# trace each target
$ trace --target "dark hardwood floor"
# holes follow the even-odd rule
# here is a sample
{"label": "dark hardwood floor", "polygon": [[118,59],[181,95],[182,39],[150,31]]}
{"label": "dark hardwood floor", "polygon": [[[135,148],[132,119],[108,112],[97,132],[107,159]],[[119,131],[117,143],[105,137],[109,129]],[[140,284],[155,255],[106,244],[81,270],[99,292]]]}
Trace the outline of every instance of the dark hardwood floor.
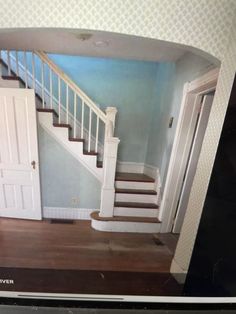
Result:
{"label": "dark hardwood floor", "polygon": [[[172,253],[166,245],[156,245],[154,234],[120,233],[102,232],[91,229],[90,221],[76,221],[72,224],[55,223],[51,224],[50,221],[32,221],[0,218],[0,267],[50,268],[57,269],[76,269],[122,271],[147,272],[169,272],[172,257]],[[169,236],[162,235],[162,239]]]}
{"label": "dark hardwood floor", "polygon": [[[172,238],[171,245],[168,245],[168,235],[162,235],[161,244],[158,235],[148,234],[114,233],[96,231],[91,228],[90,221],[77,221],[72,224],[64,223],[50,223],[50,221],[31,221],[0,218],[0,278],[14,278],[15,286],[8,285],[3,288],[7,290],[24,291],[89,293],[127,294],[174,295],[180,293],[181,288],[169,273],[174,247]],[[167,239],[165,246],[163,238]]]}

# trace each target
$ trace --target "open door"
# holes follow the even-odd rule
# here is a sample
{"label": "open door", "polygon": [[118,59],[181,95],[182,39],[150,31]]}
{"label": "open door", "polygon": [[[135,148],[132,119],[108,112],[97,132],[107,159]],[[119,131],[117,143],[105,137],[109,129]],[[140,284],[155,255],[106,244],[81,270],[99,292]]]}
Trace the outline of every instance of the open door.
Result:
{"label": "open door", "polygon": [[42,219],[40,192],[38,148],[36,114],[34,91],[29,89],[1,88],[0,91],[0,217],[31,219]]}

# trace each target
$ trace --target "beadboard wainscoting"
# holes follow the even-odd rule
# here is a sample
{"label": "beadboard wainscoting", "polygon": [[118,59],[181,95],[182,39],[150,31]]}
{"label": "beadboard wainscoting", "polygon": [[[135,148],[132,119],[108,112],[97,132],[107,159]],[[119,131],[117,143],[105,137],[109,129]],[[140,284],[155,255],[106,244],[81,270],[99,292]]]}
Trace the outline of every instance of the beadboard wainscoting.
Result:
{"label": "beadboard wainscoting", "polygon": [[83,220],[91,220],[90,215],[92,212],[96,210],[96,209],[79,208],[75,208],[55,207],[43,207],[43,218],[47,218],[47,219],[51,218],[56,219],[64,219]]}

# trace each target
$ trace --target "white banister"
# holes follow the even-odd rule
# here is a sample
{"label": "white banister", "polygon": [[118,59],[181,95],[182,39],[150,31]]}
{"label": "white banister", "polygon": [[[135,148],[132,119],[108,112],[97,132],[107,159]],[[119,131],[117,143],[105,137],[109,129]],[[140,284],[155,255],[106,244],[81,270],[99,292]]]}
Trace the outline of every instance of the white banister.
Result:
{"label": "white banister", "polygon": [[25,83],[26,88],[28,88],[28,82],[27,67],[27,58],[26,51],[23,52],[24,64],[24,71],[25,79],[24,77]]}
{"label": "white banister", "polygon": [[60,124],[61,120],[61,81],[59,75],[58,78],[58,104],[59,108],[58,109],[58,113],[59,117],[58,118]]}
{"label": "white banister", "polygon": [[42,60],[41,67],[41,77],[42,91],[42,102],[43,108],[45,108],[44,93],[44,63]]}
{"label": "white banister", "polygon": [[98,150],[98,144],[99,130],[99,117],[97,116],[96,128],[96,132],[95,147],[95,151],[97,154]]}
{"label": "white banister", "polygon": [[116,107],[107,107],[105,111],[106,112],[107,120],[106,124],[111,122],[112,124],[112,128],[106,127],[105,137],[107,134],[107,132],[112,132],[112,137],[114,134],[115,122],[117,111]]}
{"label": "white banister", "polygon": [[103,164],[104,173],[102,189],[101,196],[101,200],[100,211],[99,215],[102,217],[113,217],[114,208],[115,192],[114,181],[115,183],[115,177],[117,158],[118,145],[120,141],[118,138],[114,137],[108,137],[110,138],[106,138],[105,144]]}
{"label": "white banister", "polygon": [[[88,145],[88,152],[94,151],[99,154],[99,160],[103,159],[103,169],[99,169],[100,177],[100,181],[103,175],[101,197],[100,216],[105,217],[112,217],[114,209],[115,189],[115,177],[118,147],[120,140],[114,136],[115,121],[117,112],[116,107],[106,107],[105,113],[62,71],[55,65],[45,53],[41,52],[33,52],[31,61],[30,58],[31,54],[26,54],[26,50],[19,53],[23,53],[23,62],[18,62],[18,51],[12,52],[6,50],[1,52],[4,56],[3,60],[7,65],[9,75],[14,71],[25,81],[26,87],[33,87],[36,93],[42,96],[42,108],[47,108],[56,109],[59,123],[70,123],[73,128],[73,138],[80,137],[85,140]],[[101,137],[103,133],[105,123],[105,133],[101,143]],[[35,57],[38,57],[40,62],[35,63]],[[28,63],[32,61],[32,70]]]}
{"label": "white banister", "polygon": [[8,74],[10,77],[11,73],[11,66],[10,57],[10,53],[7,49],[7,60]]}
{"label": "white banister", "polygon": [[84,130],[84,102],[82,99],[82,109],[81,124],[81,137],[83,140]]}
{"label": "white banister", "polygon": [[33,89],[35,89],[35,63],[34,54],[32,51],[32,78],[33,82],[32,83]]}
{"label": "white banister", "polygon": [[69,91],[68,84],[66,84],[66,122],[68,125],[69,121]]}
{"label": "white banister", "polygon": [[18,52],[17,50],[15,54],[15,58],[16,62],[15,60],[16,64],[16,73],[18,77],[19,75],[19,65],[18,56]]}
{"label": "white banister", "polygon": [[92,151],[91,150],[91,131],[92,117],[92,111],[90,107],[89,114],[89,129],[88,144],[88,152]]}
{"label": "white banister", "polygon": [[76,126],[77,122],[76,124],[77,118],[76,120],[77,116],[77,96],[75,92],[74,94],[74,128],[73,126],[74,134],[74,138],[76,138]]}
{"label": "white banister", "polygon": [[49,84],[50,86],[49,85],[50,92],[49,90],[50,94],[50,108],[53,109],[53,100],[52,85],[52,71],[50,67],[49,70]]}
{"label": "white banister", "polygon": [[59,68],[53,63],[47,55],[46,53],[42,52],[36,52],[36,53],[40,59],[50,67],[69,87],[85,102],[87,106],[91,108],[96,115],[98,115],[101,120],[105,123],[106,121],[106,116],[104,112],[88,97],[69,77]]}

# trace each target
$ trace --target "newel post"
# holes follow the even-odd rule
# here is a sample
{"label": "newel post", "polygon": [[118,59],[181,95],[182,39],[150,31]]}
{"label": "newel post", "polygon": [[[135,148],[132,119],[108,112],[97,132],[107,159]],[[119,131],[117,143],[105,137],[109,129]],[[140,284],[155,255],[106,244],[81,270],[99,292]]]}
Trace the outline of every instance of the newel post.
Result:
{"label": "newel post", "polygon": [[100,211],[99,215],[102,217],[113,217],[114,204],[115,196],[115,189],[114,185],[115,181],[115,177],[117,158],[118,145],[120,141],[117,137],[113,137],[114,133],[115,119],[117,111],[116,107],[108,107],[106,110],[107,119],[106,124],[105,134],[104,157],[103,161],[104,165],[103,169],[104,169],[103,183],[102,187]]}

